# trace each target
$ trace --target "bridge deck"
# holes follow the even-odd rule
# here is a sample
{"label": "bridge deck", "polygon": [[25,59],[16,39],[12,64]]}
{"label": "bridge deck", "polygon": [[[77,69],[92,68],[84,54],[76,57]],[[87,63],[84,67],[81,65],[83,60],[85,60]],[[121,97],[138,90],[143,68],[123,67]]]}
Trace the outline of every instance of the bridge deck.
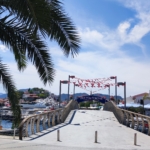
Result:
{"label": "bridge deck", "polygon": [[[15,144],[7,144],[6,140],[1,140],[1,144],[2,142],[6,143],[1,146],[0,147],[2,148],[9,149],[9,147],[13,147],[17,150],[21,148],[22,150],[27,149],[28,145],[30,148],[28,149],[35,150],[41,150],[39,149],[48,150],[48,149],[55,150],[59,150],[57,149],[65,150],[69,150],[84,149],[82,150],[89,149],[119,149],[117,150],[124,149],[141,149],[146,150],[150,149],[150,137],[144,134],[127,127],[120,124],[118,122],[112,112],[103,111],[89,110],[77,110],[71,123],[67,125],[60,128],[60,142],[57,142],[57,130],[55,130],[45,135],[35,139],[31,141],[18,141],[12,142]],[[94,143],[94,137],[95,131],[98,131],[98,143]],[[134,133],[137,133],[137,146],[134,146]]]}

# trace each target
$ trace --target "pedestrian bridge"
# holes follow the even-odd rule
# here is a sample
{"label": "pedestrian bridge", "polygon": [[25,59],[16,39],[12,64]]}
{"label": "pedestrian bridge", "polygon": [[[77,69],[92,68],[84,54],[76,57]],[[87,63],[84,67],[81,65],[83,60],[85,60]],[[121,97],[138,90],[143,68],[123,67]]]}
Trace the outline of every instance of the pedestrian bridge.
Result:
{"label": "pedestrian bridge", "polygon": [[[142,132],[146,132],[144,131],[147,130],[148,135],[149,133],[149,117],[134,113],[123,110],[116,107],[114,103],[108,102],[104,107],[104,111],[94,110],[88,110],[74,109],[73,111],[73,106],[76,107],[78,106],[73,102],[70,102],[67,106],[71,106],[69,111],[69,107],[64,109],[68,110],[69,114],[66,118],[64,122],[51,127],[36,133],[29,136],[22,136],[22,141],[15,140],[12,145],[10,140],[1,140],[1,148],[6,149],[13,149],[20,150],[20,146],[22,150],[29,148],[29,149],[38,150],[42,149],[42,148],[46,150],[51,149],[58,150],[62,149],[68,150],[73,149],[71,150],[84,149],[88,150],[93,149],[116,149],[118,150],[123,149],[123,150],[130,149],[138,149],[149,150],[150,144],[150,137]],[[135,144],[134,138],[135,132],[137,135],[137,143]],[[59,120],[62,121],[61,118],[66,115],[58,115]],[[19,131],[23,131],[23,122],[21,126],[22,130]],[[144,123],[147,123],[148,125],[146,128]],[[97,135],[95,138],[95,131],[97,131]],[[66,110],[62,110],[64,114],[65,114]],[[25,127],[29,127],[32,122]],[[136,130],[141,127],[140,131]],[[58,129],[59,131],[59,140],[58,137]],[[59,114],[56,111],[55,114]],[[28,119],[24,122],[25,123]]]}

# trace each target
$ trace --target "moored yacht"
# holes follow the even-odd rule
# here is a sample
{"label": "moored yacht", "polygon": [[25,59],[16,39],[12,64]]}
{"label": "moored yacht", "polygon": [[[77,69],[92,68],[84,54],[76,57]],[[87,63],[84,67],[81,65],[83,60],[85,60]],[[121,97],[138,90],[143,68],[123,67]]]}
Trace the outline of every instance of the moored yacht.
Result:
{"label": "moored yacht", "polygon": [[36,103],[22,103],[19,105],[23,108],[46,108],[47,106],[46,107],[45,102],[40,102]]}

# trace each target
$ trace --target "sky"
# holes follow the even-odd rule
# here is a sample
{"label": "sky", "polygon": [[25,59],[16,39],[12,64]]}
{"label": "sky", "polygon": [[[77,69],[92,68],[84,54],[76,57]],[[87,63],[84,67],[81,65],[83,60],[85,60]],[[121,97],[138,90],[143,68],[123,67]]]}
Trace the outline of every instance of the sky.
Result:
{"label": "sky", "polygon": [[[81,39],[81,45],[79,54],[74,58],[70,57],[66,58],[56,42],[52,42],[48,41],[49,50],[51,54],[56,72],[55,79],[51,86],[48,85],[44,86],[39,77],[34,66],[30,63],[28,63],[28,67],[24,72],[20,72],[17,70],[17,66],[14,60],[14,56],[5,45],[0,44],[1,57],[4,63],[8,64],[11,73],[18,89],[38,87],[46,89],[55,94],[59,94],[59,80],[68,80],[68,75],[74,75],[78,78],[84,79],[107,78],[111,76],[117,76],[117,82],[126,82],[126,96],[131,96],[145,92],[149,92],[150,88],[150,24],[150,0],[77,0],[63,0],[63,8],[76,26]],[[124,97],[124,88],[120,86],[117,90],[118,95]],[[67,85],[62,85],[62,93],[67,93]],[[113,85],[110,89],[111,96],[115,94],[115,88]],[[90,93],[76,86],[76,92],[85,92]],[[108,89],[98,91],[99,93],[108,94]],[[71,83],[70,88],[70,93],[73,93],[73,86]],[[5,93],[1,84],[0,86],[0,92]],[[88,89],[93,91],[99,89]]]}

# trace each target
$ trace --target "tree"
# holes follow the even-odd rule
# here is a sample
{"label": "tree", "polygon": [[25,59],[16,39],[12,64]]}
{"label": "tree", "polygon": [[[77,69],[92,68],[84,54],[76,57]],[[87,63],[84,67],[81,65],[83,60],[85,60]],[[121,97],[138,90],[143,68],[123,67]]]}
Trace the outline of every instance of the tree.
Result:
{"label": "tree", "polygon": [[41,98],[46,98],[46,95],[44,93],[40,93],[38,96]]}
{"label": "tree", "polygon": [[[27,62],[30,61],[36,68],[40,78],[44,84],[50,84],[54,81],[55,72],[52,60],[48,50],[47,45],[43,39],[48,39],[56,41],[63,51],[64,55],[68,57],[71,52],[72,58],[77,54],[79,49],[80,41],[77,31],[71,20],[68,16],[63,9],[63,4],[58,0],[0,0],[0,40],[3,44],[7,46],[14,55],[19,71],[23,71],[27,66]],[[18,103],[18,99],[16,91],[15,83],[14,83],[6,65],[0,60],[0,80],[8,94],[8,96],[15,119],[15,127],[19,122],[21,117],[20,113],[20,109]]]}
{"label": "tree", "polygon": [[142,98],[140,102],[143,106],[143,114],[145,114],[144,105],[144,101],[148,99],[150,99],[149,94],[147,93],[145,93],[143,97],[143,100]]}
{"label": "tree", "polygon": [[136,113],[141,113],[142,114],[144,110],[144,108],[142,107],[136,107],[138,108],[133,107],[129,107],[128,110]]}
{"label": "tree", "polygon": [[20,99],[22,99],[24,92],[19,90],[17,92],[19,100]]}
{"label": "tree", "polygon": [[15,118],[13,125],[14,127],[19,125],[20,120],[21,116],[21,112],[19,104],[19,98],[15,85],[9,72],[7,66],[1,63],[1,59],[0,61],[0,82],[2,82],[4,89],[6,89],[8,97],[10,102],[11,108],[13,112],[13,114]]}
{"label": "tree", "polygon": [[31,90],[35,91],[39,91],[39,88],[37,87],[35,87]]}
{"label": "tree", "polygon": [[[147,93],[145,93],[143,97],[143,101],[144,101],[148,99],[150,99],[149,94]],[[143,103],[144,105],[144,102]]]}

